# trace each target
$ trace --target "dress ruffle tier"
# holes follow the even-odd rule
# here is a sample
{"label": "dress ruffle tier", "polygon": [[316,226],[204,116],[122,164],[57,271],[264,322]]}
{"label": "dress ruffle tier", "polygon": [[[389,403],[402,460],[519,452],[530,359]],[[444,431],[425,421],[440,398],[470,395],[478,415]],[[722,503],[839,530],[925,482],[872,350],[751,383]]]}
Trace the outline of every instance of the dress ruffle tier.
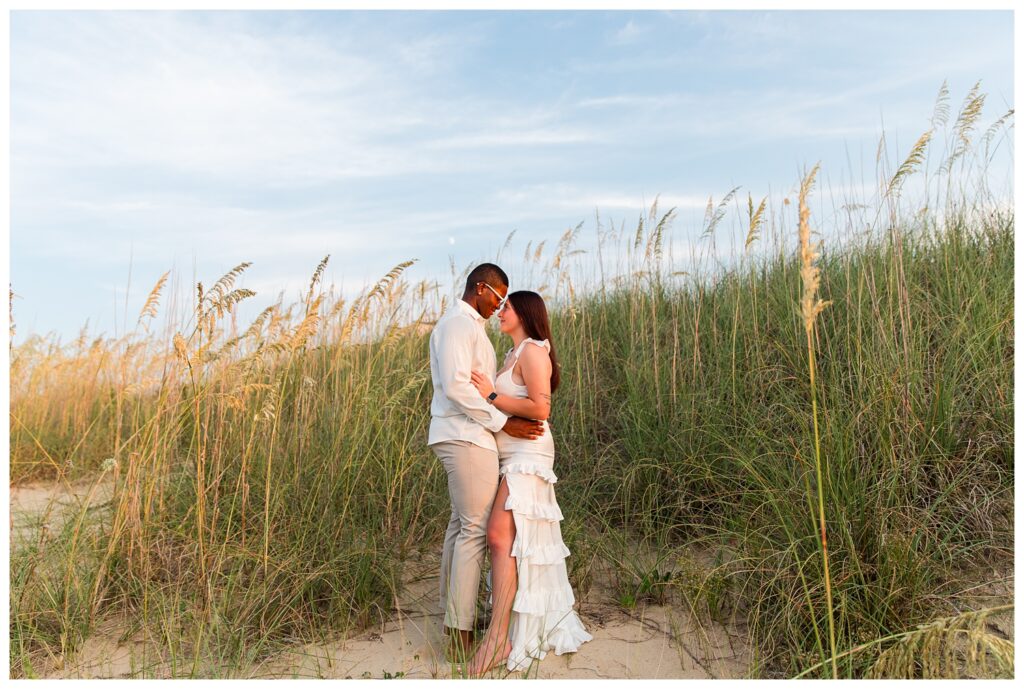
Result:
{"label": "dress ruffle tier", "polygon": [[534,659],[541,661],[550,650],[557,655],[577,651],[581,644],[593,638],[584,628],[573,608],[575,598],[568,579],[565,560],[570,554],[562,539],[559,522],[564,518],[555,498],[554,487],[557,478],[551,468],[551,457],[533,457],[517,453],[508,463],[501,466],[500,473],[507,483],[509,494],[504,507],[512,512],[516,530],[511,555],[517,559],[518,587],[512,608],[514,612],[510,627],[511,653],[506,666],[511,671],[526,670]]}

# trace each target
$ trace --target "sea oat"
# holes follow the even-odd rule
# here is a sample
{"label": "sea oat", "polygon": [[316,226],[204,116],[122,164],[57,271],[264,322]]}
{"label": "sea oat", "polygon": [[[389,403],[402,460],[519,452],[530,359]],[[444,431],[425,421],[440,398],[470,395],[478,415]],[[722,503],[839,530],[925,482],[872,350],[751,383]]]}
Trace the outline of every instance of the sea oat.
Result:
{"label": "sea oat", "polygon": [[801,257],[801,276],[803,287],[803,292],[801,301],[802,313],[806,331],[810,333],[813,327],[816,316],[831,302],[817,299],[817,292],[819,285],[819,268],[813,264],[820,255],[818,251],[820,243],[812,246],[810,239],[811,231],[809,222],[810,212],[805,199],[813,185],[814,179],[819,167],[817,164],[801,183],[798,202],[799,206],[799,233]]}
{"label": "sea oat", "polygon": [[923,162],[925,153],[933,132],[930,130],[921,135],[921,136],[912,148],[910,153],[891,180],[885,192],[885,196],[889,196],[901,187],[904,179],[915,171],[916,168]]}
{"label": "sea oat", "polygon": [[754,209],[752,197],[748,192],[748,213],[749,227],[744,248],[746,251],[751,245],[755,241],[759,238],[759,229],[764,221],[763,215],[766,207],[767,196],[762,199],[756,211]]}
{"label": "sea oat", "polygon": [[169,270],[160,277],[147,298],[138,318],[138,323],[141,323],[144,317],[154,318],[156,316],[159,303],[159,298],[162,290],[170,274]]}
{"label": "sea oat", "polygon": [[1012,678],[1014,674],[1014,643],[990,631],[988,619],[994,612],[1003,612],[1012,606],[999,607],[967,612],[933,621],[904,636],[895,644],[884,651],[867,672],[866,678],[912,679],[919,677],[927,679],[939,679],[963,677],[981,677]]}
{"label": "sea oat", "polygon": [[711,236],[717,226],[725,216],[728,205],[731,201],[740,187],[738,186],[729,191],[718,205],[712,209],[712,200],[709,196],[709,200],[705,216],[705,227],[700,236],[707,237]]}
{"label": "sea oat", "polygon": [[815,375],[815,362],[813,329],[816,317],[830,302],[823,302],[817,299],[817,291],[819,284],[819,270],[813,263],[819,255],[810,242],[810,213],[806,200],[819,167],[817,164],[801,183],[798,201],[799,207],[799,235],[801,247],[801,274],[803,289],[801,301],[807,344],[810,390],[811,394],[818,504],[818,519],[828,618],[829,642],[832,659],[832,677],[838,679],[834,614],[827,539],[824,496],[824,465],[822,460],[818,422]]}

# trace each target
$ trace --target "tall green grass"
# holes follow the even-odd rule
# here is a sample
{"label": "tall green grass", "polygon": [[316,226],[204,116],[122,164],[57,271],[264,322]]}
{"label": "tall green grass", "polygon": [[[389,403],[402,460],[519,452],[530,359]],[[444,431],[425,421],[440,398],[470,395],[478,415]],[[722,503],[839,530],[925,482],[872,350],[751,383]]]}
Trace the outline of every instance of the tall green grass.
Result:
{"label": "tall green grass", "polygon": [[[710,615],[729,608],[749,620],[759,676],[865,676],[890,639],[949,610],[940,603],[981,564],[1012,560],[1013,464],[1013,211],[945,189],[926,209],[904,208],[896,194],[923,159],[914,152],[878,193],[875,230],[827,240],[817,257],[819,299],[829,303],[808,331],[800,304],[803,288],[796,219],[748,199],[743,247],[724,267],[710,248],[729,204],[710,205],[701,252],[684,276],[671,258],[672,213],[651,209],[629,233],[598,227],[599,251],[625,261],[610,275],[605,263],[580,271],[579,227],[567,232],[543,266],[541,250],[527,247],[526,258],[545,275],[564,378],[551,415],[573,586],[585,593],[596,561],[612,564],[622,605],[686,598]],[[14,480],[113,477],[114,494],[98,525],[81,518],[15,547],[12,558],[11,663],[15,676],[33,676],[39,657],[73,654],[103,615],[127,614],[161,633],[179,675],[227,675],[293,641],[346,633],[388,616],[410,562],[437,550],[449,508],[442,469],[425,444],[431,392],[426,332],[443,305],[438,284],[407,282],[403,262],[352,304],[333,298],[320,284],[325,258],[300,303],[273,305],[243,330],[233,315],[250,293],[233,286],[248,264],[241,264],[208,288],[197,284],[192,312],[149,334],[165,279],[153,289],[135,332],[115,340],[82,338],[66,348],[38,337],[12,350],[11,467]],[[714,580],[675,555],[683,549],[715,554]],[[649,568],[619,554],[638,541],[657,554]]]}

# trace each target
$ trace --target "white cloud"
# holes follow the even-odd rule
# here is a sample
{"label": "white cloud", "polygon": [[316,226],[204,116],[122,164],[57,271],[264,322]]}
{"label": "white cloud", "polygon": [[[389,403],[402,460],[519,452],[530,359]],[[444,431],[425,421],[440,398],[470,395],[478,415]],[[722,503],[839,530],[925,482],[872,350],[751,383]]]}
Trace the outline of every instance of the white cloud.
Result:
{"label": "white cloud", "polygon": [[650,95],[644,94],[618,94],[614,95],[588,98],[582,99],[576,103],[576,107],[583,108],[625,108],[640,107],[661,108],[669,106],[693,105],[699,100],[695,97],[683,94]]}
{"label": "white cloud", "polygon": [[614,34],[611,40],[612,45],[629,45],[638,41],[645,32],[644,28],[641,27],[631,19]]}
{"label": "white cloud", "polygon": [[[883,35],[868,13],[843,37],[815,35],[816,15],[745,13],[610,15],[586,13],[523,15],[512,23],[502,13],[272,13],[16,12],[11,21],[11,243],[17,280],[43,321],[61,305],[70,318],[101,311],[84,288],[69,298],[43,291],[73,273],[79,286],[117,279],[130,257],[158,275],[172,264],[228,265],[254,260],[253,284],[302,286],[324,252],[352,275],[379,277],[399,260],[417,257],[443,275],[450,254],[459,265],[480,257],[516,227],[525,244],[600,214],[633,223],[661,191],[659,209],[679,208],[681,230],[699,224],[709,195],[718,199],[734,185],[779,189],[793,183],[802,164],[823,158],[822,197],[828,171],[845,171],[847,143],[861,178],[874,180],[874,144],[885,126],[893,159],[926,128],[935,91],[948,71],[954,108],[977,76],[1009,93],[1007,39],[986,20],[973,22],[974,40],[938,47],[911,41],[875,56],[861,37]],[[559,30],[549,45],[522,44],[527,21],[538,35]],[[912,25],[901,15],[890,15],[883,34],[898,35]],[[1000,91],[993,89],[989,113],[997,108]],[[628,48],[609,50],[612,39]]]}
{"label": "white cloud", "polygon": [[542,146],[578,143],[594,141],[600,137],[596,134],[585,130],[565,128],[544,128],[524,130],[493,130],[437,139],[426,144],[426,148],[448,149],[523,146]]}
{"label": "white cloud", "polygon": [[409,84],[398,65],[425,59],[432,48],[407,46],[407,54],[396,63],[374,59],[308,36],[292,37],[285,33],[255,37],[242,27],[208,26],[185,15],[96,14],[56,17],[46,41],[15,40],[11,152],[18,168],[41,165],[51,168],[150,166],[187,174],[293,185],[296,180],[347,178],[430,171],[430,162],[407,154],[396,139],[429,120],[430,102],[410,103]]}
{"label": "white cloud", "polygon": [[658,199],[658,207],[664,211],[674,207],[678,209],[703,209],[707,203],[707,196],[698,194],[652,194],[646,197],[641,193],[631,195],[616,191],[585,188],[567,184],[535,185],[498,191],[494,196],[495,201],[511,208],[526,208],[541,217],[555,213],[578,213],[588,218],[594,211],[638,211],[649,210],[656,196]]}

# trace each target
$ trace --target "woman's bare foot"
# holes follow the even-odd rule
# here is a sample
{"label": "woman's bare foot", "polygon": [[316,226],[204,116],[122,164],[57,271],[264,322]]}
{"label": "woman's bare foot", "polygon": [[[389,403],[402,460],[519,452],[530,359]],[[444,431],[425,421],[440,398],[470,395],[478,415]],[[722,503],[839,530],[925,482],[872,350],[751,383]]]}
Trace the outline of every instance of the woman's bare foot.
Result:
{"label": "woman's bare foot", "polygon": [[480,676],[505,663],[511,653],[511,643],[506,639],[503,644],[497,643],[489,638],[485,637],[467,667],[468,674],[472,677]]}

